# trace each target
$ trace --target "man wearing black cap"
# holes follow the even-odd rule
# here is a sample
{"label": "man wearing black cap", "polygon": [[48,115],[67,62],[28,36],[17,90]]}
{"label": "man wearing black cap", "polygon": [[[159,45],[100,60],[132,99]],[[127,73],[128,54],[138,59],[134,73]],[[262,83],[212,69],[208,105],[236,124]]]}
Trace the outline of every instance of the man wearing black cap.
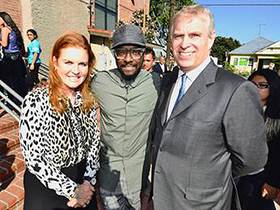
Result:
{"label": "man wearing black cap", "polygon": [[127,210],[140,209],[140,196],[142,173],[148,134],[148,129],[157,98],[157,91],[154,85],[152,77],[147,71],[141,70],[145,46],[145,42],[143,34],[140,28],[134,25],[123,25],[114,32],[112,47],[118,68],[107,71],[101,71],[96,73],[93,79],[92,85],[92,89],[96,96],[100,105],[101,141],[100,164],[100,169],[98,177],[101,195],[105,209],[110,210],[114,209]]}

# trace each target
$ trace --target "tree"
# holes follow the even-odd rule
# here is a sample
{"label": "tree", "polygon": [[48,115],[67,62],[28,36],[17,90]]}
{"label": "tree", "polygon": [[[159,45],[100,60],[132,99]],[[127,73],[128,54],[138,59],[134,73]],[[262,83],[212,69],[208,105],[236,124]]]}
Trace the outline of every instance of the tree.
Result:
{"label": "tree", "polygon": [[238,40],[231,38],[233,37],[226,38],[228,37],[217,36],[214,43],[211,51],[211,55],[218,58],[218,64],[224,65],[224,63],[226,60],[227,53],[241,46],[240,42]]}
{"label": "tree", "polygon": [[[167,46],[166,50],[167,58],[167,65],[169,65],[170,58],[171,38],[171,33],[169,33],[171,27],[171,23],[173,15],[174,15],[175,11],[180,10],[183,6],[195,4],[195,0],[150,0],[150,14],[146,14],[144,19],[144,11],[142,10],[135,11],[132,18],[131,23],[136,25],[142,27],[146,38],[147,42],[161,45],[162,46]],[[120,20],[116,26],[117,28],[125,23]],[[144,28],[144,20],[146,24]]]}
{"label": "tree", "polygon": [[160,45],[165,46],[167,45],[167,39],[169,32],[170,21],[174,12],[180,10],[183,6],[187,5],[191,5],[195,3],[195,1],[193,0],[150,0],[150,15],[155,22],[157,27],[158,32],[157,39]]}
{"label": "tree", "polygon": [[169,65],[170,57],[171,39],[171,35],[170,31],[172,18],[175,12],[176,11],[180,10],[183,6],[195,4],[195,1],[193,0],[150,0],[150,15],[155,22],[158,32],[156,38],[156,42],[162,46],[167,46],[167,65]]}
{"label": "tree", "polygon": [[[157,28],[155,22],[156,21],[153,21],[150,15],[145,15],[145,21],[149,24],[145,24],[145,29],[144,26],[144,11],[142,10],[138,10],[133,12],[133,16],[131,21],[129,22],[131,23],[140,27],[141,27],[144,33],[146,41],[149,43],[156,43],[155,39],[157,32]],[[122,25],[126,23],[122,21],[119,21],[116,26],[116,28],[120,27]]]}

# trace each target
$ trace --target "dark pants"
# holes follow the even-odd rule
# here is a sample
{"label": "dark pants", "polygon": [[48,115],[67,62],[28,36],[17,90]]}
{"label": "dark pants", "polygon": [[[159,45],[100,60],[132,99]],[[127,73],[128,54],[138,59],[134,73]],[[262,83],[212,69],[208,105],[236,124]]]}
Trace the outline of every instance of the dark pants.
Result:
{"label": "dark pants", "polygon": [[[26,169],[24,176],[24,185],[25,193],[24,206],[24,210],[97,210],[96,201],[95,195],[89,204],[86,208],[71,208],[67,206],[68,199],[66,197],[57,195],[54,190],[50,189],[46,187],[39,181],[35,175],[31,173]],[[83,175],[85,171],[85,161],[82,162],[64,169],[62,169],[62,172],[74,181],[81,184],[83,181]]]}
{"label": "dark pants", "polygon": [[[23,97],[27,94],[27,87],[25,82],[26,70],[25,65],[23,59],[19,56],[14,60],[11,58],[5,56],[3,60],[1,61],[0,70],[0,79],[10,87],[16,92]],[[17,104],[21,104],[10,94],[8,94],[8,97]]]}
{"label": "dark pants", "polygon": [[41,64],[40,63],[36,63],[33,70],[28,69],[28,70],[27,74],[26,79],[27,86],[29,91],[33,89],[32,88],[38,84],[39,82],[38,74],[39,70]]}
{"label": "dark pants", "polygon": [[237,186],[242,210],[275,210],[275,207],[273,202],[274,201],[265,199],[261,196],[262,188],[262,187],[265,181],[265,176],[264,172],[260,172],[260,173],[252,175],[245,176],[240,178],[238,183]]}

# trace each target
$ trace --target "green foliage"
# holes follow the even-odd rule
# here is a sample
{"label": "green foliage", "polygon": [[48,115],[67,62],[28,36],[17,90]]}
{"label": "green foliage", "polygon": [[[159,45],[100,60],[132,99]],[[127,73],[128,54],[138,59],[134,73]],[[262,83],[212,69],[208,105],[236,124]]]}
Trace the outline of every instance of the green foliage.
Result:
{"label": "green foliage", "polygon": [[225,69],[233,73],[237,72],[239,70],[233,65],[232,65],[228,62],[224,62],[224,69]]}
{"label": "green foliage", "polygon": [[157,28],[157,32],[156,37],[157,42],[163,46],[167,46],[167,38],[169,31],[169,26],[170,18],[171,10],[170,12],[171,6],[171,2],[175,3],[175,11],[180,10],[183,6],[187,5],[191,5],[197,3],[193,0],[168,0],[170,1],[164,0],[150,0],[150,15],[153,21],[154,21]]}
{"label": "green foliage", "polygon": [[250,74],[251,73],[247,71],[243,71],[241,72],[233,65],[232,65],[228,62],[224,62],[224,69],[225,69],[233,73],[243,77],[246,78],[248,78]]}
{"label": "green foliage", "polygon": [[249,71],[243,71],[245,72],[240,72],[237,74],[247,79],[249,77],[250,73]]}
{"label": "green foliage", "polygon": [[211,55],[218,58],[218,63],[222,65],[226,60],[226,53],[227,53],[241,46],[240,42],[238,40],[231,38],[233,37],[226,38],[228,37],[217,36],[214,43],[211,51]]}
{"label": "green foliage", "polygon": [[[146,41],[149,43],[155,43],[155,35],[157,32],[157,28],[155,23],[152,19],[150,15],[146,15],[145,24],[145,29],[144,26],[144,11],[142,10],[138,10],[133,12],[133,17],[130,23],[131,23],[138,26],[142,28],[145,36]],[[116,26],[116,28],[120,27],[121,25],[126,24],[122,21],[119,21]]]}
{"label": "green foliage", "polygon": [[[156,43],[166,47],[167,44],[167,40],[169,25],[170,15],[171,1],[161,0],[150,0],[150,14],[146,15],[146,22],[144,32],[147,42],[152,43]],[[133,12],[133,17],[131,23],[139,26],[143,28],[144,12],[143,10],[140,10]],[[190,5],[195,3],[194,0],[172,0],[175,1],[175,10],[179,10],[180,9],[185,5]],[[121,21],[119,21],[116,26],[117,28],[125,23]]]}

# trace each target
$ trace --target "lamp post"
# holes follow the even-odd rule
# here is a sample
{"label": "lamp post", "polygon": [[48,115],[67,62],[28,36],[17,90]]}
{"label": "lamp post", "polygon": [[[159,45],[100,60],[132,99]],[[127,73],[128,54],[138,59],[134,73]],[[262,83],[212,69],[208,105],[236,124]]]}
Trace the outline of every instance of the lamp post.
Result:
{"label": "lamp post", "polygon": [[146,0],[144,0],[144,10],[143,14],[144,12],[143,17],[143,31],[145,34],[146,28]]}

